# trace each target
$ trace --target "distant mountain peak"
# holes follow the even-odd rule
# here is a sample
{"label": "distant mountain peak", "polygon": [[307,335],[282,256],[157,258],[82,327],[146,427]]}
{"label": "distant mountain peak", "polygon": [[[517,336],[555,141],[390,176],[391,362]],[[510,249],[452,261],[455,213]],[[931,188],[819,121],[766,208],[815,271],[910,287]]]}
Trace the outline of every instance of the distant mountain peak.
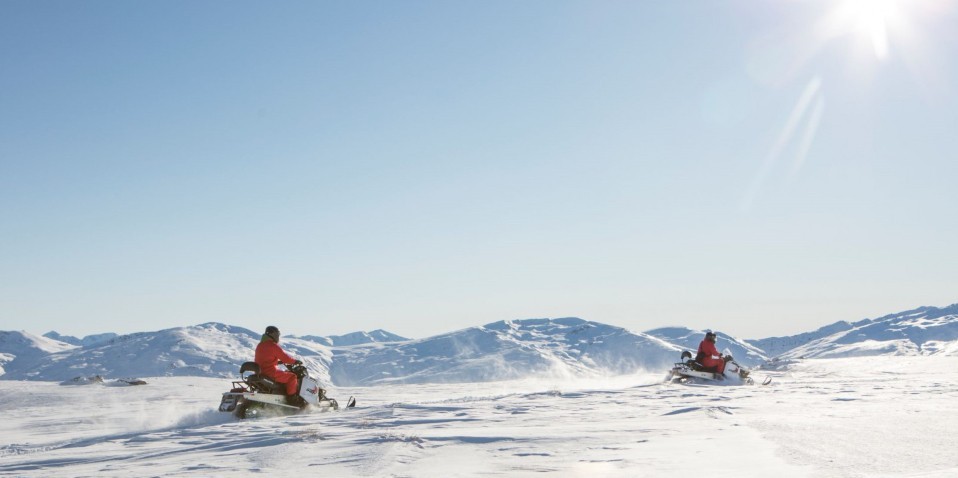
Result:
{"label": "distant mountain peak", "polygon": [[0,351],[9,353],[35,351],[39,353],[55,353],[64,351],[74,349],[74,345],[43,336],[38,336],[25,331],[0,331]]}
{"label": "distant mountain peak", "polygon": [[561,318],[534,318],[518,319],[502,320],[485,325],[486,328],[496,328],[500,325],[532,328],[546,326],[560,326],[573,327],[589,323],[589,321],[575,317],[563,317]]}
{"label": "distant mountain peak", "polygon": [[82,338],[78,338],[71,336],[64,336],[54,331],[50,331],[43,335],[45,337],[69,344],[83,347],[92,345],[110,340],[118,336],[116,333],[107,333],[88,335]]}
{"label": "distant mountain peak", "polygon": [[947,307],[923,307],[888,315],[875,319],[868,319],[850,324],[849,328],[819,337],[804,344],[793,348],[783,354],[783,358],[826,358],[880,355],[921,355],[954,354],[958,349],[958,303]]}
{"label": "distant mountain peak", "polygon": [[329,346],[343,347],[375,343],[387,343],[408,341],[409,339],[389,332],[382,329],[377,329],[371,332],[359,331],[343,335],[325,336],[305,335],[307,336],[296,336],[298,338]]}
{"label": "distant mountain peak", "polygon": [[32,367],[36,362],[52,355],[76,349],[77,346],[43,336],[39,336],[23,331],[0,331],[0,374],[5,374],[11,370]]}

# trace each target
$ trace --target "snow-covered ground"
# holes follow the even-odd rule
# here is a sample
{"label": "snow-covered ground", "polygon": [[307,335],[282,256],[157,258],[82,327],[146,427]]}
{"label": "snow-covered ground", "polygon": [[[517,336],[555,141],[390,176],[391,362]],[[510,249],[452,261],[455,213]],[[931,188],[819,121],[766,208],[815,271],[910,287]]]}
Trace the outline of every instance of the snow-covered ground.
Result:
{"label": "snow-covered ground", "polygon": [[648,477],[669,476],[881,477],[885,476],[958,477],[958,357],[907,356],[806,360],[777,371],[756,372],[758,379],[769,373],[775,379],[771,385],[750,387],[662,384],[664,373],[570,382],[540,381],[379,386],[358,388],[331,388],[329,394],[341,400],[356,394],[360,407],[346,411],[240,421],[216,410],[221,393],[229,387],[229,380],[198,377],[147,378],[146,386],[63,385],[51,382],[0,381],[0,476],[74,477],[87,476],[233,476],[250,473],[305,472],[320,476],[431,477],[476,476]]}

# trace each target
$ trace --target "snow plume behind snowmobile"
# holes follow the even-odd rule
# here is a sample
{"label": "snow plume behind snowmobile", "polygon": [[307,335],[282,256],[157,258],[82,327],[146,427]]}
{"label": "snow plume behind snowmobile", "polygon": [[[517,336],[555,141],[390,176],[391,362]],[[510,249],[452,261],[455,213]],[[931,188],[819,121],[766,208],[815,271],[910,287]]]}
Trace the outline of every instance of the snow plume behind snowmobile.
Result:
{"label": "snow plume behind snowmobile", "polygon": [[[223,394],[219,408],[220,412],[231,412],[239,418],[251,418],[264,415],[280,415],[296,413],[306,410],[316,410],[322,412],[340,410],[337,400],[325,396],[325,391],[316,379],[309,376],[307,368],[301,364],[286,365],[287,369],[298,376],[298,392],[302,406],[289,405],[285,392],[285,385],[276,382],[261,374],[259,365],[254,362],[245,362],[240,369],[240,380],[232,382],[233,386],[231,390]],[[354,397],[350,397],[345,408],[353,408],[356,402]]]}

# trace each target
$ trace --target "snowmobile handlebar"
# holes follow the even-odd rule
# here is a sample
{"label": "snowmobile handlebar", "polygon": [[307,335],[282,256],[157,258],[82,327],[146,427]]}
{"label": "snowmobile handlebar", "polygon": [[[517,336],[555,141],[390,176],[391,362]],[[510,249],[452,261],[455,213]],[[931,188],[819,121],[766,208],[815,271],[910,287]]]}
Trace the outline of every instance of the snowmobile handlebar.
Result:
{"label": "snowmobile handlebar", "polygon": [[284,364],[287,370],[299,376],[308,376],[308,371],[302,361],[298,360],[291,364]]}

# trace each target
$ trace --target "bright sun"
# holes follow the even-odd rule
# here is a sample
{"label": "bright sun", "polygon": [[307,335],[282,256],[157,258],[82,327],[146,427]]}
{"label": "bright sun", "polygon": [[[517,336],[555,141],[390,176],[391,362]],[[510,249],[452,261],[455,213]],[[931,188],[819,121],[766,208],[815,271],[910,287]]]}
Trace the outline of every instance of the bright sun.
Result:
{"label": "bright sun", "polygon": [[845,0],[840,6],[836,14],[845,27],[869,40],[873,48],[876,58],[883,61],[888,55],[888,45],[889,27],[900,17],[899,4],[898,0]]}

